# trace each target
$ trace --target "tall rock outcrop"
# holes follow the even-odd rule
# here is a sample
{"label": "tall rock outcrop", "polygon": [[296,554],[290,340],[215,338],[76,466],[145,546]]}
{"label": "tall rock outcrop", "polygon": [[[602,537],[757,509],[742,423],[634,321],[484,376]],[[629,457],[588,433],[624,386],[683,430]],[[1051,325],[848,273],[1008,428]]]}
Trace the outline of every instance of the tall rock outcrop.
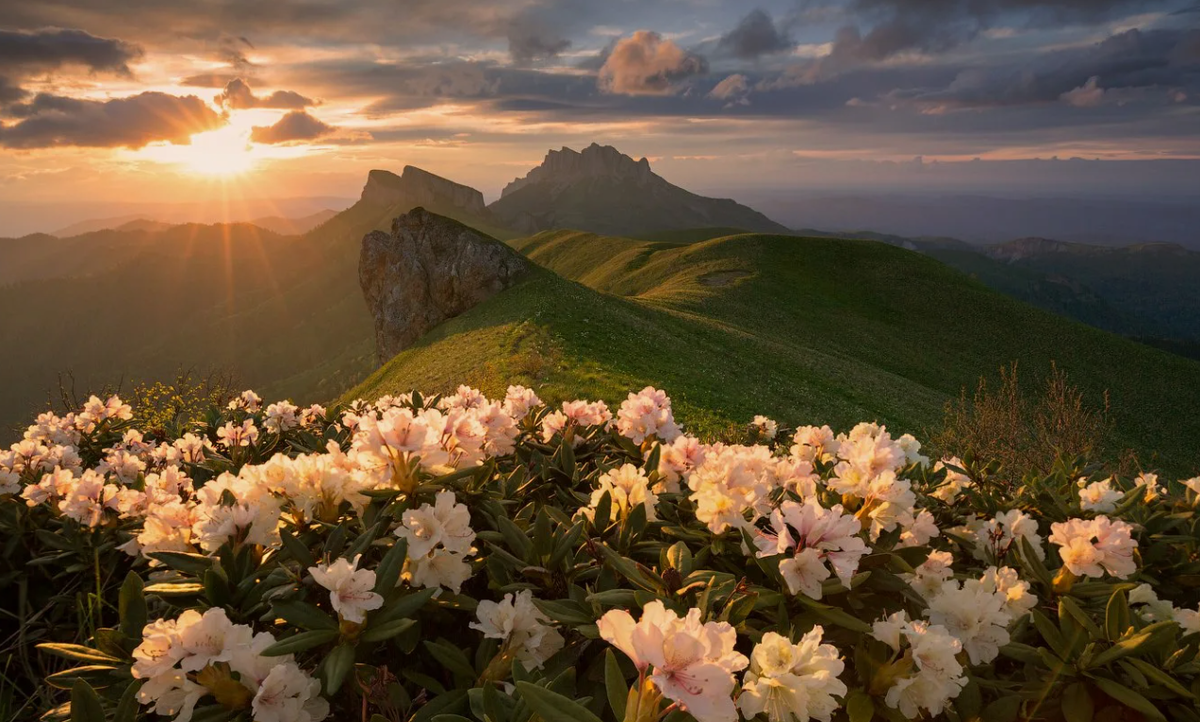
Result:
{"label": "tall rock outcrop", "polygon": [[515,284],[531,268],[531,264],[514,250],[451,219],[417,208],[394,219],[390,232],[374,231],[363,237],[359,266],[359,280],[366,301],[375,323],[377,353],[381,364],[408,347],[435,326],[468,310],[484,300]]}
{"label": "tall rock outcrop", "polygon": [[495,219],[504,226],[528,233],[557,228],[574,229],[614,235],[644,234],[665,231],[720,227],[750,231],[784,233],[789,230],[754,210],[732,200],[703,197],[673,185],[652,171],[648,159],[635,160],[612,147],[593,144],[579,152],[566,148],[548,152],[542,164],[505,186],[501,197],[488,207]]}
{"label": "tall rock outcrop", "polygon": [[411,207],[454,208],[476,215],[487,214],[483,197],[478,190],[446,179],[413,166],[405,166],[400,176],[382,169],[369,171],[368,179],[361,196],[361,201],[385,207],[401,204]]}

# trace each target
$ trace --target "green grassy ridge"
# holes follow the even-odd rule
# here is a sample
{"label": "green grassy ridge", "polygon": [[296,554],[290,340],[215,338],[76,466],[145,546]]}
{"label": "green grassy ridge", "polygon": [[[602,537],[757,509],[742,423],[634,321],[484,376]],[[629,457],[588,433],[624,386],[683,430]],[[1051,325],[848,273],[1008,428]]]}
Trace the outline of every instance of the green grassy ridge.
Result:
{"label": "green grassy ridge", "polygon": [[512,241],[512,245],[562,278],[547,274],[505,292],[441,326],[413,348],[401,353],[349,394],[369,396],[418,388],[441,392],[465,381],[496,395],[510,382],[534,384],[551,400],[585,395],[614,401],[647,383],[666,388],[676,401],[677,413],[688,427],[706,433],[762,412],[792,423],[827,423],[842,428],[862,419],[879,420],[901,431],[921,433],[937,426],[945,403],[1015,359],[1027,376],[1041,375],[1055,360],[1094,401],[1109,390],[1121,442],[1138,449],[1157,466],[1180,472],[1200,467],[1195,439],[1200,423],[1191,411],[1200,400],[1200,365],[1016,302],[927,257],[877,242],[745,234],[680,245],[559,230]]}

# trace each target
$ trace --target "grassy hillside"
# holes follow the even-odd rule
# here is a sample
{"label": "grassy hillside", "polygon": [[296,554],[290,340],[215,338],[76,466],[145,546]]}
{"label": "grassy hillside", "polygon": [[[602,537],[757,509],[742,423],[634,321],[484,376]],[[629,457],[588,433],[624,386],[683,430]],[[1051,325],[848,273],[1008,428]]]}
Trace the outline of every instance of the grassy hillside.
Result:
{"label": "grassy hillside", "polygon": [[1178,470],[1200,466],[1200,453],[1194,443],[1200,423],[1192,411],[1200,400],[1200,364],[1063,319],[1002,296],[938,262],[909,251],[874,242],[743,234],[686,245],[603,237],[577,232],[546,232],[511,244],[563,278],[544,273],[447,323],[381,368],[348,395],[374,395],[418,388],[442,390],[464,380],[496,394],[509,382],[535,383],[551,398],[580,395],[619,400],[624,391],[650,383],[669,389],[682,419],[694,430],[711,431],[764,412],[789,421],[828,423],[841,427],[863,419],[879,419],[902,431],[920,432],[938,424],[945,402],[1013,359],[1029,374],[1043,374],[1054,359],[1094,399],[1109,390],[1121,441],[1157,458],[1157,465]]}

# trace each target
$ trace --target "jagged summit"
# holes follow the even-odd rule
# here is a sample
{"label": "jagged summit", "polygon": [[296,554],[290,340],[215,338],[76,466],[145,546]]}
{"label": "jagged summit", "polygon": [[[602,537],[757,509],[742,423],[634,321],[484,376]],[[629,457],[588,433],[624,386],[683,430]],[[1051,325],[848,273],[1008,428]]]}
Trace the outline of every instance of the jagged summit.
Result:
{"label": "jagged summit", "polygon": [[754,210],[732,200],[703,197],[672,184],[652,171],[648,159],[636,160],[614,148],[593,143],[579,152],[569,148],[549,151],[541,165],[508,185],[499,199],[488,206],[494,217],[508,227],[524,233],[560,228],[567,228],[616,235],[640,234],[700,228],[725,227],[749,231],[783,233],[788,229]]}
{"label": "jagged summit", "polygon": [[533,169],[525,176],[509,183],[502,191],[501,198],[530,184],[545,183],[565,185],[583,178],[600,177],[644,186],[655,181],[667,183],[651,171],[648,159],[635,160],[612,146],[602,146],[594,142],[579,152],[565,146],[559,150],[550,150],[541,164]]}
{"label": "jagged summit", "polygon": [[481,214],[486,211],[482,194],[476,189],[449,180],[408,164],[399,176],[387,170],[371,170],[361,196],[361,201],[381,206],[390,206],[403,203],[412,207],[420,206],[435,207],[451,206],[468,212]]}

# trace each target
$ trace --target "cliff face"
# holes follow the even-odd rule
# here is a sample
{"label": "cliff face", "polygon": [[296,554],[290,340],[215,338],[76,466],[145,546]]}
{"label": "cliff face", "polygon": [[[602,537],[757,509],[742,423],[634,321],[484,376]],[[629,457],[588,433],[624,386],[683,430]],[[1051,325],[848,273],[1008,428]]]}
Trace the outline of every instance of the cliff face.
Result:
{"label": "cliff face", "polygon": [[412,166],[405,166],[401,175],[382,170],[371,170],[360,200],[380,206],[390,206],[403,203],[415,207],[436,207],[449,206],[476,214],[486,213],[483,195],[476,189],[457,183]]}
{"label": "cliff face", "polygon": [[408,347],[436,325],[465,311],[517,282],[530,267],[529,262],[507,246],[484,236],[453,220],[417,208],[393,221],[391,232],[372,231],[363,238],[359,266],[360,285],[375,323],[377,354],[381,364]]}

